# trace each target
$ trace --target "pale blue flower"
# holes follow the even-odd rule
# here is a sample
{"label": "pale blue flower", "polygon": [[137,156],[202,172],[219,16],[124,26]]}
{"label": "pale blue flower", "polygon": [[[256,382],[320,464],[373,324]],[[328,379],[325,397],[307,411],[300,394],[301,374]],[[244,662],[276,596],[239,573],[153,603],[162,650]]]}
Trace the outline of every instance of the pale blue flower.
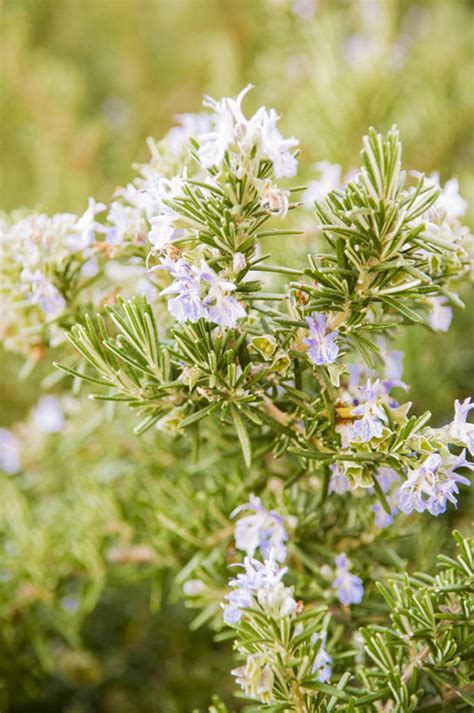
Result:
{"label": "pale blue flower", "polygon": [[275,555],[275,551],[272,548],[267,559],[262,562],[246,556],[243,564],[234,565],[245,569],[234,579],[230,580],[229,585],[234,589],[225,598],[228,603],[224,605],[223,610],[224,620],[228,623],[238,623],[245,608],[259,606],[269,615],[279,618],[292,615],[296,610],[296,603],[292,595],[292,589],[287,587],[283,584],[282,579],[288,568],[279,568]]}
{"label": "pale blue flower", "polygon": [[69,236],[67,241],[71,250],[77,251],[82,250],[88,247],[95,241],[96,232],[106,232],[104,226],[99,223],[95,220],[96,215],[102,212],[106,209],[106,205],[102,203],[97,203],[94,198],[90,197],[88,201],[88,207],[78,220],[73,235]]}
{"label": "pale blue flower", "polygon": [[349,482],[344,472],[344,466],[340,463],[335,463],[330,465],[330,469],[332,473],[329,484],[328,492],[329,494],[334,493],[341,495],[350,490]]}
{"label": "pale blue flower", "polygon": [[364,589],[362,580],[349,572],[350,566],[350,562],[345,554],[343,552],[335,558],[336,568],[336,577],[331,586],[337,590],[337,595],[342,604],[348,606],[352,604],[358,604],[362,600],[364,593]]}
{"label": "pale blue flower", "polygon": [[427,299],[431,309],[428,319],[431,328],[435,331],[447,332],[451,324],[453,315],[451,307],[447,303],[448,301],[446,297],[438,296],[434,296]]}
{"label": "pale blue flower", "polygon": [[398,491],[397,491],[392,494],[387,496],[386,498],[391,510],[390,514],[386,512],[386,511],[379,502],[372,505],[371,509],[375,514],[374,520],[376,525],[381,528],[385,528],[392,524],[395,515],[399,512],[398,505],[399,498]]}
{"label": "pale blue flower", "polygon": [[321,642],[314,660],[312,669],[312,673],[317,673],[318,682],[324,683],[330,680],[332,673],[332,666],[333,660],[326,650],[326,634],[319,635],[314,633],[311,642],[314,646],[319,641]]}
{"label": "pale blue flower", "polygon": [[326,321],[326,317],[324,313],[314,313],[311,317],[306,318],[309,330],[309,337],[303,340],[304,344],[308,345],[308,357],[317,365],[321,365],[333,363],[337,359],[339,352],[339,348],[335,340],[339,332],[335,331],[327,333]]}
{"label": "pale blue flower", "polygon": [[454,406],[455,410],[455,415],[452,423],[449,425],[448,430],[449,436],[454,439],[454,441],[466,447],[471,456],[474,456],[474,424],[467,423],[467,418],[471,410],[474,409],[474,403],[470,403],[472,398],[468,397],[462,403],[456,399]]}
{"label": "pale blue flower", "polygon": [[34,424],[37,429],[45,433],[56,433],[62,430],[64,423],[64,415],[59,401],[54,395],[45,395],[40,398],[37,405],[32,409],[32,419]]}
{"label": "pale blue flower", "polygon": [[4,428],[0,428],[0,469],[8,474],[12,474],[20,470],[20,443],[17,437],[11,430]]}
{"label": "pale blue flower", "polygon": [[282,562],[286,559],[286,543],[288,536],[284,528],[282,517],[274,510],[268,511],[261,503],[260,498],[250,494],[249,502],[238,507],[231,515],[234,516],[248,510],[253,512],[238,520],[235,527],[235,540],[237,549],[245,551],[249,557],[253,557],[255,551],[259,549],[264,559],[268,557],[271,549],[274,548],[275,561]]}
{"label": "pale blue flower", "polygon": [[66,306],[65,300],[58,290],[43,274],[40,270],[36,270],[27,276],[24,274],[30,271],[23,271],[22,275],[22,279],[29,278],[30,282],[31,294],[30,299],[32,303],[38,306],[47,316],[52,318],[56,317],[63,312]]}
{"label": "pale blue flower", "polygon": [[402,512],[409,514],[414,511],[421,512],[426,510],[435,516],[445,512],[448,501],[457,506],[456,496],[459,492],[458,484],[470,485],[469,479],[455,472],[459,468],[474,469],[474,465],[468,462],[465,457],[465,450],[457,457],[450,454],[444,459],[437,453],[431,453],[423,462],[419,468],[409,471],[407,479],[400,488],[400,494],[399,507]]}
{"label": "pale blue flower", "polygon": [[368,442],[375,438],[382,438],[384,423],[386,420],[386,415],[382,407],[379,402],[381,383],[378,378],[373,384],[369,378],[365,387],[361,387],[362,397],[362,403],[352,409],[352,414],[362,416],[362,418],[356,421],[353,428],[353,439],[363,442]]}
{"label": "pale blue flower", "polygon": [[237,287],[234,283],[222,278],[202,260],[199,268],[194,267],[184,258],[174,261],[168,257],[161,259],[161,264],[153,269],[167,269],[174,279],[171,285],[162,291],[162,295],[177,295],[168,301],[168,308],[171,314],[180,322],[190,321],[195,322],[202,318],[225,327],[234,327],[238,319],[244,317],[246,313],[242,306],[231,294]]}
{"label": "pale blue flower", "polygon": [[202,260],[198,273],[200,280],[209,284],[207,295],[204,299],[203,303],[207,310],[207,319],[221,326],[233,328],[238,320],[246,316],[246,312],[242,306],[230,293],[236,290],[236,286],[233,282],[223,279]]}
{"label": "pale blue flower", "polygon": [[191,265],[183,257],[175,262],[168,257],[161,259],[161,264],[155,269],[167,269],[174,279],[171,285],[161,292],[162,295],[177,295],[168,301],[168,307],[170,314],[179,322],[183,322],[187,321],[196,322],[201,318],[207,317],[208,313],[201,299],[201,291],[199,279],[194,272]]}

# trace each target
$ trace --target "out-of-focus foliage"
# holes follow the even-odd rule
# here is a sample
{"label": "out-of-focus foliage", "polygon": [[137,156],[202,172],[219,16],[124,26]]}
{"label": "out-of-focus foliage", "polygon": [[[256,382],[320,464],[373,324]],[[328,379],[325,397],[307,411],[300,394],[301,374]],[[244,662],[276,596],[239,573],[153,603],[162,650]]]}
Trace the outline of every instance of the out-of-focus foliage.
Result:
{"label": "out-of-focus foliage", "polygon": [[[403,136],[406,162],[428,172],[440,168],[443,180],[457,174],[463,195],[470,199],[473,191],[472,9],[468,0],[202,0],[5,0],[2,19],[3,89],[1,132],[3,164],[2,209],[21,207],[80,212],[89,194],[108,202],[114,187],[130,180],[130,163],[146,158],[145,137],[160,136],[173,124],[173,115],[199,108],[202,94],[232,95],[250,81],[258,88],[248,103],[274,105],[283,113],[282,125],[301,139],[301,183],[312,178],[311,163],[324,159],[340,163],[346,171],[358,162],[360,137],[371,124],[383,131],[396,121]],[[82,442],[68,448],[67,435],[25,444],[26,465],[23,476],[2,481],[1,570],[10,572],[8,581],[1,581],[0,600],[4,646],[0,654],[0,708],[18,712],[89,713],[93,711],[182,713],[207,704],[218,680],[222,697],[233,688],[223,647],[214,650],[210,633],[188,631],[189,615],[174,600],[164,568],[187,558],[177,537],[172,549],[161,533],[166,524],[163,501],[179,524],[179,508],[149,470],[150,452],[161,454],[158,436],[147,434],[137,450],[126,415],[106,426],[94,420],[95,410],[84,407],[76,415],[71,404],[70,427],[83,423]],[[451,408],[453,399],[473,392],[472,309],[457,316],[448,335],[410,333],[404,340],[406,377],[417,412],[429,408],[439,421]],[[28,407],[38,399],[40,379],[50,371],[41,364],[22,385],[13,385],[22,363],[9,357],[2,372],[3,425],[26,417]],[[428,521],[424,538],[406,537],[404,552],[415,569],[429,568],[446,537],[447,523]],[[189,455],[177,452],[175,460],[155,455],[156,471],[165,471],[170,483],[179,477],[178,463]],[[468,503],[448,523],[466,529]],[[280,258],[292,245],[279,246]]]}

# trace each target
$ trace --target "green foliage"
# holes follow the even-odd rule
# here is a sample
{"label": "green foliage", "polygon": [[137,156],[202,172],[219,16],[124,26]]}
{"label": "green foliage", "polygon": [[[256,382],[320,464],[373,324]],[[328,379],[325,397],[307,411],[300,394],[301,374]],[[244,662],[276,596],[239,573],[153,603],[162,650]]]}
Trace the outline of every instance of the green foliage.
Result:
{"label": "green foliage", "polygon": [[[172,205],[195,231],[179,249],[202,243],[220,252],[212,266],[229,269],[236,249],[244,251],[248,265],[238,277],[238,299],[258,316],[243,341],[241,329],[229,330],[217,341],[202,322],[169,331],[170,317],[150,299],[133,297],[122,279],[103,293],[103,269],[84,292],[79,263],[50,268],[70,307],[66,319],[38,327],[38,308],[32,309],[25,326],[31,329],[23,382],[17,379],[23,360],[2,354],[2,421],[22,440],[22,468],[0,481],[0,709],[14,713],[131,713],[184,713],[210,704],[211,713],[239,710],[398,711],[464,711],[472,708],[472,542],[456,535],[457,553],[448,532],[455,528],[467,533],[471,517],[468,497],[442,518],[398,518],[387,531],[375,526],[371,507],[386,505],[383,491],[328,495],[330,464],[336,464],[340,441],[331,426],[345,421],[347,405],[331,403],[342,375],[312,366],[290,336],[313,310],[338,310],[348,354],[360,353],[368,364],[381,367],[376,338],[383,331],[425,320],[429,297],[440,293],[459,306],[456,296],[441,283],[463,268],[463,257],[438,242],[417,220],[412,203],[434,200],[435,190],[398,171],[399,147],[393,132],[381,148],[374,133],[364,147],[364,174],[317,206],[320,227],[291,209],[284,232],[256,202],[237,180],[227,192],[212,192],[191,176],[184,199]],[[198,107],[202,92],[228,96],[251,80],[258,88],[252,101],[275,104],[301,142],[299,184],[315,177],[311,162],[327,158],[349,168],[357,163],[360,137],[371,124],[385,131],[396,121],[404,140],[404,164],[459,177],[464,196],[473,191],[470,141],[472,12],[469,2],[319,2],[313,19],[299,20],[290,2],[152,1],[131,3],[64,0],[6,0],[2,17],[5,70],[2,134],[4,165],[4,206],[81,211],[89,194],[108,200],[117,183],[124,184],[148,134],[162,135],[178,113]],[[232,565],[238,560],[230,515],[252,492],[282,516],[289,534],[287,579],[305,613],[280,628],[265,621],[259,633],[247,622],[236,635],[244,654],[266,650],[270,636],[279,668],[276,705],[232,699],[230,631],[222,629],[221,607]],[[435,425],[447,419],[453,400],[472,392],[471,298],[466,289],[460,293],[468,308],[457,316],[448,335],[412,328],[396,338],[406,352],[405,372],[415,415],[433,411]],[[376,488],[375,468],[383,462],[403,470],[426,425],[422,415],[392,424],[385,441],[370,453],[346,454],[346,464]],[[348,552],[367,589],[364,602],[350,610],[335,599],[327,562],[341,549]],[[66,417],[65,433],[45,435],[27,412],[45,387],[61,394]],[[323,620],[335,677],[324,684],[307,670],[320,645],[311,643],[313,617],[317,629]],[[76,323],[70,341],[49,352],[49,335]],[[74,400],[66,393],[72,382],[50,368],[53,357],[74,380]],[[429,266],[412,254],[425,245],[438,257]],[[133,244],[125,257],[144,263],[145,246]],[[22,327],[23,296],[19,294],[13,329]],[[82,380],[99,403],[79,398]],[[298,387],[280,389],[285,376],[295,378]],[[159,289],[168,283],[155,271],[151,280]],[[366,320],[367,308],[380,312],[375,324]],[[292,201],[302,196],[298,186],[289,188]],[[439,571],[434,573],[434,557],[442,550]],[[235,202],[245,205],[237,222]],[[188,379],[177,378],[187,365]],[[262,261],[268,251],[274,264]]]}

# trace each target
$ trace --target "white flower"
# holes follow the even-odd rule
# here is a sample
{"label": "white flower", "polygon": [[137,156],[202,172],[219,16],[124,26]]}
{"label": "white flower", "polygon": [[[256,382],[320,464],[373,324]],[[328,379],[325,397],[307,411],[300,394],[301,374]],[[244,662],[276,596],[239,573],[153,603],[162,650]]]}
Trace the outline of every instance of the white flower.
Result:
{"label": "white flower", "polygon": [[[452,178],[446,182],[436,202],[434,207],[444,212],[449,220],[455,220],[465,215],[467,208],[467,201],[459,194],[459,184],[457,178]],[[441,188],[439,173],[434,171],[426,180],[427,183]]]}
{"label": "white flower", "polygon": [[468,423],[467,418],[469,413],[474,407],[474,403],[470,403],[472,398],[468,397],[462,403],[456,399],[454,404],[455,412],[454,421],[448,426],[448,435],[458,444],[466,447],[471,455],[474,456],[474,424]]}
{"label": "white flower", "polygon": [[143,219],[140,211],[133,206],[125,205],[118,201],[114,201],[111,205],[107,217],[109,225],[106,230],[106,242],[112,245],[120,245],[126,237],[133,237],[137,234],[143,231],[144,227]]}
{"label": "white flower", "polygon": [[295,138],[284,139],[276,125],[279,118],[274,109],[267,110],[261,110],[262,123],[260,128],[261,138],[261,158],[267,158],[272,162],[274,173],[276,178],[286,177],[290,178],[296,176],[298,161],[291,151],[299,145],[299,141]]}
{"label": "white flower", "polygon": [[244,666],[238,668],[231,671],[232,675],[236,677],[236,681],[241,687],[247,696],[256,698],[263,703],[271,703],[273,699],[271,694],[274,682],[274,675],[271,668],[264,653],[256,653],[249,656],[248,657]]}
{"label": "white flower", "polygon": [[199,279],[209,284],[207,295],[202,303],[207,309],[207,318],[212,321],[221,326],[230,327],[234,327],[238,319],[245,317],[246,313],[242,306],[230,293],[237,289],[234,283],[224,279],[217,275],[202,259],[200,268],[198,271]]}
{"label": "white flower", "polygon": [[48,317],[55,318],[64,311],[66,304],[65,300],[56,287],[44,276],[40,270],[36,270],[32,273],[26,269],[21,272],[22,281],[28,283],[30,291],[30,297],[31,303],[39,306]]}
{"label": "white flower", "polygon": [[430,325],[434,331],[438,331],[447,332],[450,326],[452,319],[452,308],[447,303],[448,301],[446,297],[438,296],[435,296],[427,298],[427,303],[431,306],[431,310],[428,319]]}
{"label": "white flower", "polygon": [[59,400],[55,397],[51,395],[46,395],[41,397],[37,404],[32,411],[32,417],[33,423],[37,429],[46,433],[56,433],[62,430],[64,423],[64,415]]}
{"label": "white flower", "polygon": [[159,251],[169,244],[176,235],[177,231],[174,224],[175,220],[174,216],[170,215],[162,214],[151,219],[152,227],[148,235],[148,239],[152,245],[154,250]]}
{"label": "white flower", "polygon": [[261,203],[262,208],[266,209],[276,216],[283,218],[287,216],[289,205],[289,191],[280,189],[272,184],[267,182],[263,192]]}
{"label": "white flower", "polygon": [[253,86],[247,85],[236,98],[224,98],[218,101],[206,96],[203,104],[213,111],[213,130],[201,134],[198,155],[203,167],[221,166],[225,153],[231,152],[236,173],[243,173],[249,166],[249,155],[254,148],[256,161],[266,159],[272,162],[275,177],[291,177],[296,174],[297,160],[291,151],[300,143],[294,138],[284,139],[277,127],[278,116],[273,109],[267,111],[263,106],[248,120],[244,115],[241,108],[242,99]]}
{"label": "white flower", "polygon": [[68,243],[71,250],[83,250],[91,245],[95,240],[95,236],[96,232],[105,232],[104,226],[103,226],[95,220],[97,214],[103,212],[106,208],[105,204],[96,202],[94,198],[90,197],[88,201],[88,208],[78,220],[76,224],[74,234],[68,238]]}
{"label": "white flower", "polygon": [[309,210],[313,209],[315,202],[322,200],[332,191],[337,189],[341,183],[341,166],[337,164],[333,164],[327,161],[316,162],[313,167],[320,173],[319,179],[310,181],[302,196],[302,200],[305,208]]}
{"label": "white flower", "polygon": [[0,469],[8,474],[12,474],[20,470],[20,443],[17,437],[10,429],[0,428]]}
{"label": "white flower", "polygon": [[234,254],[233,259],[233,270],[236,274],[243,270],[246,266],[247,264],[246,259],[244,254],[240,252],[238,252]]}
{"label": "white flower", "polygon": [[189,147],[189,140],[191,137],[197,139],[203,134],[211,131],[211,118],[209,114],[203,112],[199,113],[192,113],[180,114],[175,117],[178,122],[178,126],[173,127],[166,135],[165,140],[168,149],[173,156],[178,157]]}
{"label": "white flower", "polygon": [[286,587],[281,581],[287,570],[286,568],[279,568],[276,560],[274,548],[263,563],[255,559],[245,557],[243,565],[236,565],[244,568],[244,572],[238,574],[235,579],[230,580],[229,584],[233,589],[225,598],[228,603],[224,605],[224,622],[229,623],[236,623],[241,619],[243,609],[259,605],[267,614],[276,618],[281,618],[293,615],[296,610],[296,602],[292,596],[293,592],[292,588]]}
{"label": "white flower", "polygon": [[283,519],[274,510],[269,511],[264,508],[259,497],[251,494],[249,498],[249,502],[236,508],[232,514],[233,517],[244,511],[252,511],[252,513],[238,520],[235,527],[235,540],[237,549],[245,551],[252,558],[258,548],[264,558],[268,557],[271,549],[273,548],[276,561],[283,562],[286,557],[286,543],[288,536],[283,526]]}

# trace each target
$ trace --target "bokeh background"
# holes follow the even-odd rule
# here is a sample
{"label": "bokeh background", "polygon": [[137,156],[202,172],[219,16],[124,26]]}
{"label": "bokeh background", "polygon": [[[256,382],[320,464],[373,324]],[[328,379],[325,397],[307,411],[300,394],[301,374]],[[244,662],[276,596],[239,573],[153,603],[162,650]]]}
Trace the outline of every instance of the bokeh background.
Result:
{"label": "bokeh background", "polygon": [[[455,175],[470,206],[467,222],[473,224],[474,21],[471,0],[3,0],[1,38],[3,93],[1,105],[2,207],[81,212],[90,194],[107,203],[114,189],[132,179],[131,163],[147,160],[146,136],[161,137],[172,125],[175,114],[199,110],[202,94],[233,95],[249,82],[256,86],[246,101],[249,111],[265,103],[282,113],[282,131],[301,140],[301,183],[312,177],[312,163],[324,160],[340,163],[345,171],[357,164],[361,137],[371,124],[383,131],[397,122],[404,142],[405,166],[428,172],[440,170],[442,182]],[[0,593],[0,611],[11,647],[0,653],[0,709],[21,713],[131,713],[183,713],[208,704],[216,683],[223,697],[232,687],[228,674],[229,659],[204,628],[189,634],[190,613],[177,604],[166,580],[153,581],[153,568],[110,575],[96,555],[106,538],[105,533],[90,541],[91,524],[77,504],[85,492],[99,499],[120,479],[120,512],[115,513],[121,527],[138,527],[153,513],[137,513],[144,482],[137,482],[137,449],[123,437],[123,422],[120,431],[88,428],[82,448],[72,450],[59,441],[41,461],[32,461],[29,480],[20,493],[3,483],[3,500],[11,505],[10,519],[21,523],[23,537],[35,540],[30,568],[48,569],[53,545],[65,579],[73,575],[70,553],[83,543],[78,559],[86,557],[102,584],[95,593],[91,583],[91,604],[80,621],[65,624],[67,648],[48,631],[57,631],[59,612],[25,592],[23,601],[12,606]],[[473,298],[465,289],[466,310],[457,312],[448,336],[420,330],[403,339],[407,379],[416,411],[431,409],[437,424],[449,418],[453,400],[473,393]],[[37,399],[47,364],[20,384],[17,377],[22,361],[3,355],[1,425],[24,419]],[[109,446],[107,462],[98,457],[104,442]],[[64,510],[70,507],[70,532],[65,530]],[[153,488],[153,474],[145,472],[146,487]]]}

